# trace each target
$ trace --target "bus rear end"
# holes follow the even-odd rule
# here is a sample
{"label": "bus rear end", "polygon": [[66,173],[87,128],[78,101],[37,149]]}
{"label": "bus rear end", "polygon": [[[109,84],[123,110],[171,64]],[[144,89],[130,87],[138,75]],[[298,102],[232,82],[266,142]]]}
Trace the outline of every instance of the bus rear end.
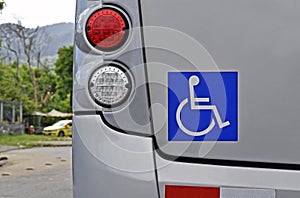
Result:
{"label": "bus rear end", "polygon": [[175,0],[153,1],[139,0],[122,1],[114,0],[77,0],[74,63],[73,106],[73,163],[74,197],[122,197],[177,198],[194,197],[217,198],[248,197],[267,198],[300,198],[300,155],[299,132],[300,124],[299,61],[300,43],[298,36],[300,32],[299,19],[300,2],[290,0],[284,1],[256,0],[252,1],[220,0],[181,1]]}

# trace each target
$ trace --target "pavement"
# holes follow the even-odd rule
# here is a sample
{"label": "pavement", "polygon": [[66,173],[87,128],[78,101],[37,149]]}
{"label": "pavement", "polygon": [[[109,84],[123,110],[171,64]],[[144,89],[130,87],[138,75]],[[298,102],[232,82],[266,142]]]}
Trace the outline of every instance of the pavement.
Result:
{"label": "pavement", "polygon": [[[67,144],[59,143],[58,146],[52,147],[39,147],[28,149],[21,149],[13,147],[5,147],[1,146],[2,153],[0,153],[0,156],[6,156],[8,159],[6,164],[0,168],[0,197],[19,198],[27,197],[34,198],[38,198],[42,197],[44,198],[61,197],[65,198],[72,197],[72,156],[71,158],[72,147],[68,146],[60,146]],[[5,152],[4,150],[10,150]]]}
{"label": "pavement", "polygon": [[[40,141],[36,142],[35,147],[59,147],[72,146],[72,140],[68,140],[66,141]],[[23,147],[21,146],[8,146],[0,145],[0,153],[2,153],[14,150],[23,149]]]}
{"label": "pavement", "polygon": [[[24,148],[21,146],[12,146],[0,145],[0,167],[4,166],[5,165],[10,161],[5,153],[11,151],[22,149]],[[68,147],[72,146],[72,142],[71,140],[67,141],[69,140],[65,141],[40,141],[36,142],[35,147]]]}
{"label": "pavement", "polygon": [[0,145],[0,153],[8,152],[8,151],[20,149],[22,148],[15,146],[6,146]]}

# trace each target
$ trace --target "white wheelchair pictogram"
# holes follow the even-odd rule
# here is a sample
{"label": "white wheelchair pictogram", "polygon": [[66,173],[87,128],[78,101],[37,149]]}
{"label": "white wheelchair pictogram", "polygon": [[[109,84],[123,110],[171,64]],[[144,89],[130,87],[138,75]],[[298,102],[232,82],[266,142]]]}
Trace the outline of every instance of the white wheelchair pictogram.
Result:
{"label": "white wheelchair pictogram", "polygon": [[[213,112],[218,125],[221,128],[223,128],[230,125],[230,121],[222,122],[222,121],[216,105],[202,105],[196,104],[200,102],[203,103],[208,103],[210,100],[210,98],[196,98],[195,95],[194,91],[194,87],[200,83],[200,80],[198,76],[192,75],[189,79],[190,102],[191,111],[192,110],[212,110]],[[192,131],[186,128],[183,124],[181,120],[181,112],[183,108],[188,102],[188,98],[185,98],[179,105],[176,112],[176,120],[180,129],[185,133],[191,136],[202,136],[207,134],[213,129],[215,125],[215,122],[214,117],[211,121],[208,127],[205,129],[201,131]]]}

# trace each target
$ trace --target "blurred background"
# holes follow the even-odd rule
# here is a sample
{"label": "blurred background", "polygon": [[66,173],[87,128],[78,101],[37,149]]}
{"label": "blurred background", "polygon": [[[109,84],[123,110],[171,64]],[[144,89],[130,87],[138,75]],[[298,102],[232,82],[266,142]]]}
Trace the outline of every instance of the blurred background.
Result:
{"label": "blurred background", "polygon": [[[46,1],[31,0],[27,1],[7,0],[0,0],[0,40],[1,38],[0,56],[0,123],[3,127],[8,125],[27,124],[34,126],[37,132],[42,132],[42,127],[50,125],[59,120],[60,117],[50,116],[46,115],[53,110],[65,113],[71,113],[71,106],[72,72],[73,36],[75,13],[75,0],[69,0],[60,1],[56,0]],[[9,128],[16,130],[16,125]]]}
{"label": "blurred background", "polygon": [[0,197],[72,197],[71,149],[72,143],[72,114],[71,103],[74,27],[76,0],[53,0],[49,1],[31,0],[24,1],[16,0],[0,0]]}

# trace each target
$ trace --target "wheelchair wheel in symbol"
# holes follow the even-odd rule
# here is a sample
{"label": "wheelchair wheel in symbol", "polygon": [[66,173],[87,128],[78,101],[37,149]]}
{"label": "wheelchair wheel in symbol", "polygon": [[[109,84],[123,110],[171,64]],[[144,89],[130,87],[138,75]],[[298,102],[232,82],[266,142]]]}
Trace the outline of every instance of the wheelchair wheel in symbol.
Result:
{"label": "wheelchair wheel in symbol", "polygon": [[[200,83],[200,80],[198,76],[194,75],[189,78],[190,102],[190,106],[192,110],[209,110],[213,111],[213,113],[218,124],[220,128],[222,128],[230,125],[230,121],[222,122],[222,121],[218,110],[216,105],[210,105],[212,104],[206,105],[199,105],[198,102],[207,103],[210,101],[210,98],[199,98],[195,97],[195,93],[194,88],[196,86]],[[183,132],[191,136],[202,136],[207,134],[214,128],[215,124],[215,120],[213,119],[212,118],[211,122],[207,128],[201,131],[191,131],[184,126],[181,120],[181,119],[180,115],[183,108],[188,102],[188,98],[185,98],[179,105],[176,112],[176,120],[179,127]]]}
{"label": "wheelchair wheel in symbol", "polygon": [[183,132],[191,136],[202,136],[207,134],[214,128],[215,124],[215,123],[214,119],[212,119],[208,127],[205,129],[201,131],[192,131],[186,128],[183,124],[180,117],[181,113],[182,110],[184,106],[188,103],[188,99],[187,98],[183,100],[178,107],[176,113],[176,120],[179,127]]}

